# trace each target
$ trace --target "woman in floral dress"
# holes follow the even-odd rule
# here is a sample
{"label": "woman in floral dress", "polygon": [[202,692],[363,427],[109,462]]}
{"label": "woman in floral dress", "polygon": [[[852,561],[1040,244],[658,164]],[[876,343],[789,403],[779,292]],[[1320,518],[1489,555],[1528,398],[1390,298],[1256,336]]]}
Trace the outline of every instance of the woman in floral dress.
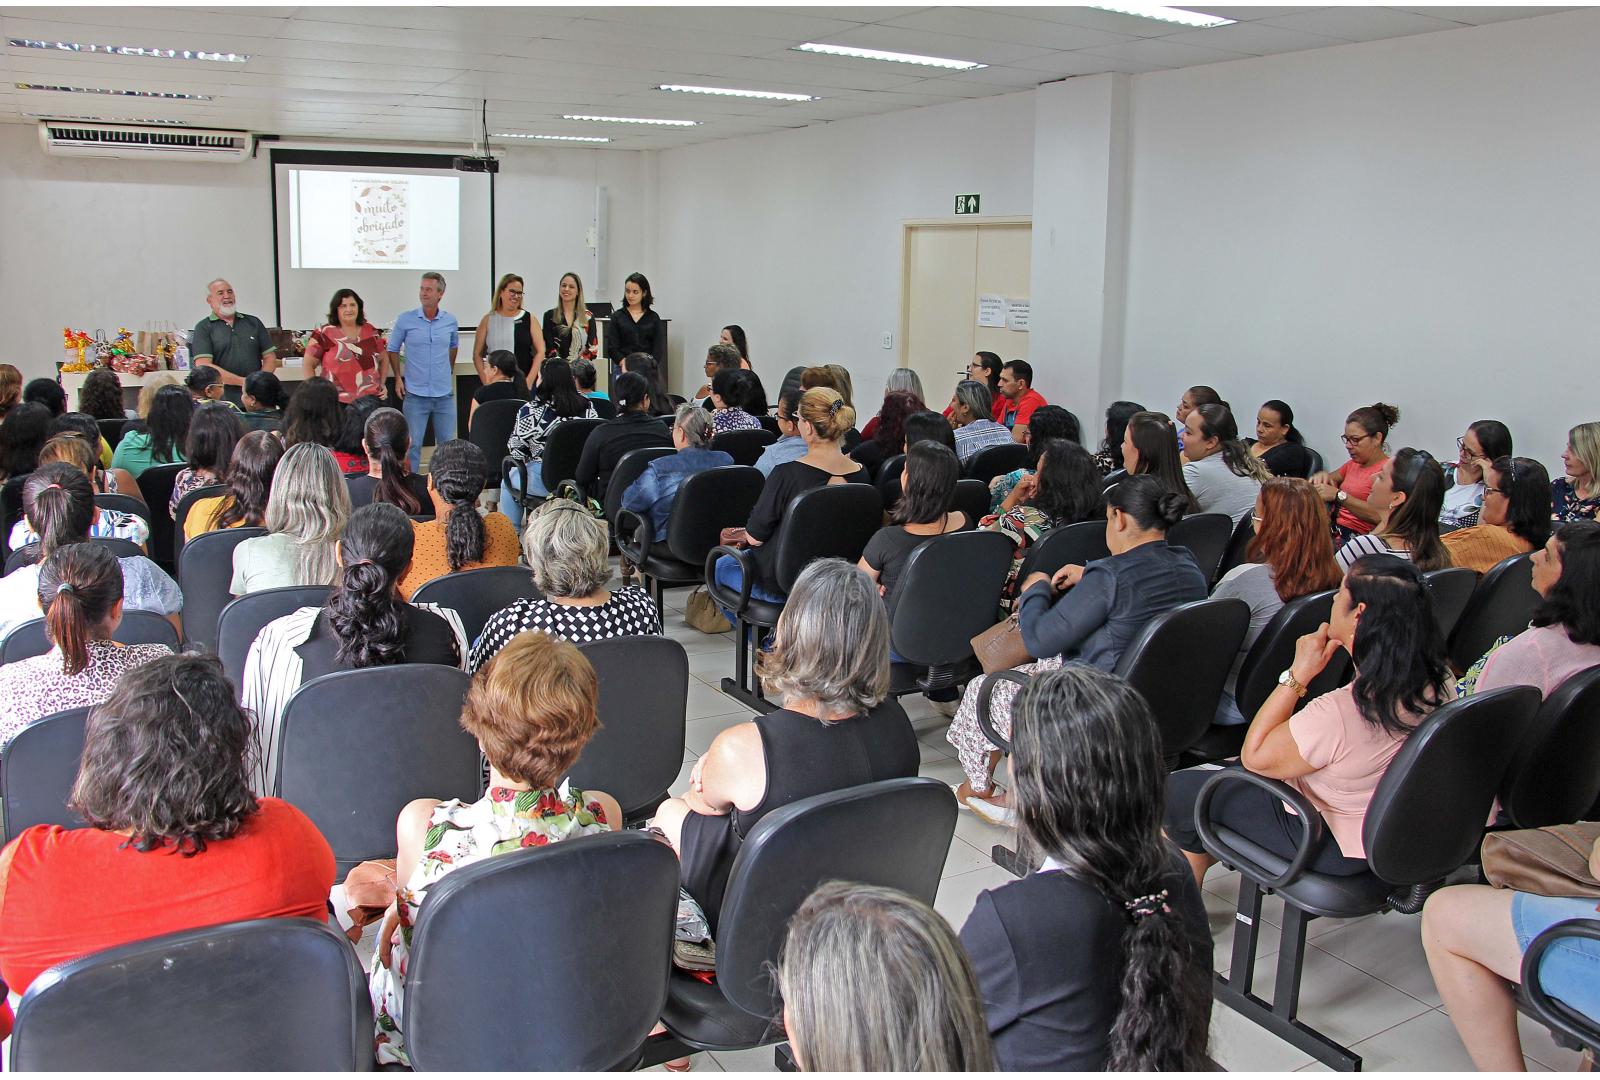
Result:
{"label": "woman in floral dress", "polygon": [[369,986],[376,1022],[375,1048],[378,1063],[410,1065],[399,1024],[403,1011],[404,982],[413,928],[429,887],[451,871],[492,856],[621,827],[621,811],[611,795],[575,790],[562,779],[599,726],[596,714],[597,682],[592,668],[576,647],[535,632],[519,634],[475,677],[464,706],[461,725],[478,739],[490,765],[488,791],[477,801],[418,799],[403,809],[398,823],[397,895],[382,924]]}

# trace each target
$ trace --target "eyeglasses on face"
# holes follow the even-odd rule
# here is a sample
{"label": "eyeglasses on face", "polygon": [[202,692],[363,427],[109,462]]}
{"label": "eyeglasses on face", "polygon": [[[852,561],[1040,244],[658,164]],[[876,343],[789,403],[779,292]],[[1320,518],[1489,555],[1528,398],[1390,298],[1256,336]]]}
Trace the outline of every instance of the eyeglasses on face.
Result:
{"label": "eyeglasses on face", "polygon": [[1511,493],[1508,489],[1495,487],[1485,487],[1485,495],[1498,495],[1509,499]]}
{"label": "eyeglasses on face", "polygon": [[1471,450],[1465,443],[1464,438],[1457,438],[1456,443],[1460,462],[1469,462],[1483,459],[1484,455]]}
{"label": "eyeglasses on face", "polygon": [[1354,446],[1367,439],[1374,437],[1371,433],[1353,437],[1348,434],[1341,436],[1341,440],[1345,446]]}

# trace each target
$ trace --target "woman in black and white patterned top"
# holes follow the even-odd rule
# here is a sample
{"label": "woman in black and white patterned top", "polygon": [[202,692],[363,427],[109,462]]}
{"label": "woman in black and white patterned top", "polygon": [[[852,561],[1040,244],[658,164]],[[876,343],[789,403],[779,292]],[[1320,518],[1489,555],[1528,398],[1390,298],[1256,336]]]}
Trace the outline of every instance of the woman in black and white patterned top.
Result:
{"label": "woman in black and white patterned top", "polygon": [[54,647],[46,654],[13,662],[0,669],[0,745],[8,741],[25,726],[41,718],[68,709],[105,702],[122,673],[171,653],[167,646],[158,644],[120,645],[111,640],[123,611],[123,571],[118,559],[106,546],[89,543],[74,543],[57,548],[49,555],[38,573],[37,596],[46,621],[46,632]]}
{"label": "woman in black and white patterned top", "polygon": [[470,669],[476,673],[515,636],[526,631],[542,631],[554,637],[578,644],[622,636],[662,634],[662,625],[655,604],[643,589],[630,585],[613,592],[604,587],[610,575],[607,527],[571,500],[553,499],[546,502],[525,528],[522,541],[524,554],[542,598],[518,600],[490,617],[471,653]]}

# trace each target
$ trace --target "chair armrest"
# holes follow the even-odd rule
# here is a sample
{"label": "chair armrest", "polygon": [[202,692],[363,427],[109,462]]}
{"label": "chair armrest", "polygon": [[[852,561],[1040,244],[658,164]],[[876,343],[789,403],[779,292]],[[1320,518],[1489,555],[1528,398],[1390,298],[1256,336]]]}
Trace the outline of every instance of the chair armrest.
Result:
{"label": "chair armrest", "polygon": [[[705,565],[705,576],[708,592],[737,615],[741,615],[747,609],[753,587],[754,569],[753,562],[747,550],[720,544],[708,553]],[[738,561],[741,571],[741,589],[736,598],[720,587],[715,579],[715,567],[721,555],[731,555]]]}
{"label": "chair armrest", "polygon": [[527,481],[526,464],[513,456],[507,455],[503,457],[501,466],[502,482],[511,493],[518,506],[526,507],[526,497]]}
{"label": "chair armrest", "polygon": [[1583,1018],[1577,1011],[1553,998],[1544,990],[1539,981],[1538,970],[1545,953],[1561,940],[1574,938],[1600,941],[1600,919],[1589,918],[1564,921],[1548,927],[1531,941],[1522,960],[1521,982],[1530,1010],[1540,1023],[1582,1046],[1593,1047],[1600,1038],[1600,1018],[1590,1018],[1587,1027],[1574,1021]]}
{"label": "chair armrest", "polygon": [[986,739],[1004,753],[1011,753],[1010,739],[1000,735],[993,725],[990,708],[990,699],[996,685],[1003,681],[1015,683],[1019,693],[1031,682],[1031,677],[1023,672],[1012,670],[1005,670],[985,676],[981,683],[976,705],[978,723]]}
{"label": "chair armrest", "polygon": [[613,526],[618,548],[635,566],[642,566],[649,555],[653,538],[654,526],[648,514],[623,508],[618,510]]}
{"label": "chair armrest", "polygon": [[[1225,769],[1218,772],[1201,787],[1195,806],[1195,824],[1205,850],[1223,863],[1238,869],[1268,889],[1281,888],[1302,876],[1315,853],[1325,830],[1325,823],[1321,815],[1303,794],[1283,782],[1238,769]],[[1228,845],[1217,835],[1209,815],[1211,803],[1222,786],[1230,782],[1245,783],[1262,789],[1289,804],[1304,824],[1294,858],[1282,873],[1274,875]]]}

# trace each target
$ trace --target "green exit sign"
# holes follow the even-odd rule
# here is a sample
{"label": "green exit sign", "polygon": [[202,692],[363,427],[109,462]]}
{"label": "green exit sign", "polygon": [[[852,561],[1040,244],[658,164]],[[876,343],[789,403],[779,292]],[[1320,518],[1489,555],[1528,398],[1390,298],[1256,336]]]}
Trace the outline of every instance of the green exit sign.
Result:
{"label": "green exit sign", "polygon": [[975,214],[979,213],[980,198],[979,194],[958,194],[955,199],[955,213],[958,215]]}

